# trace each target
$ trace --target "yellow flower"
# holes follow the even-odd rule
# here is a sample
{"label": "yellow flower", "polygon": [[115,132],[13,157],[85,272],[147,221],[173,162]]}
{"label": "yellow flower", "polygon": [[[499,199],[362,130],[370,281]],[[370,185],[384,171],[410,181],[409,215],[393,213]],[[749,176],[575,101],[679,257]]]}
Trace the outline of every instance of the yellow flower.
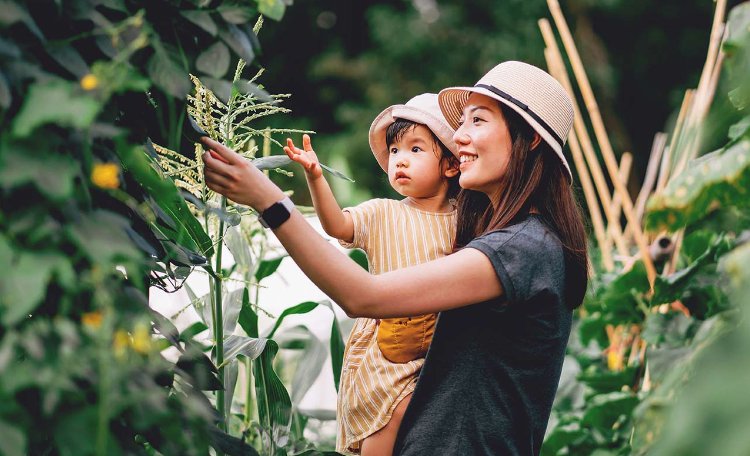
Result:
{"label": "yellow flower", "polygon": [[84,313],[81,320],[84,325],[92,329],[98,329],[101,325],[103,316],[101,311],[93,311],[95,312]]}
{"label": "yellow flower", "polygon": [[94,165],[91,176],[92,182],[98,187],[106,189],[114,189],[119,187],[119,165],[112,163],[100,163]]}
{"label": "yellow flower", "polygon": [[133,333],[133,337],[131,343],[133,350],[139,353],[144,354],[149,354],[151,347],[151,338],[150,329],[148,325],[144,324],[138,324],[135,328]]}
{"label": "yellow flower", "polygon": [[623,354],[618,350],[611,349],[607,354],[607,360],[608,368],[612,371],[621,371],[624,367],[624,363]]}
{"label": "yellow flower", "polygon": [[90,91],[96,89],[99,85],[99,80],[94,74],[88,74],[82,78],[80,82],[81,87],[85,90]]}
{"label": "yellow flower", "polygon": [[113,345],[114,351],[116,356],[120,357],[124,356],[130,344],[130,337],[126,331],[120,329],[115,332],[113,339]]}

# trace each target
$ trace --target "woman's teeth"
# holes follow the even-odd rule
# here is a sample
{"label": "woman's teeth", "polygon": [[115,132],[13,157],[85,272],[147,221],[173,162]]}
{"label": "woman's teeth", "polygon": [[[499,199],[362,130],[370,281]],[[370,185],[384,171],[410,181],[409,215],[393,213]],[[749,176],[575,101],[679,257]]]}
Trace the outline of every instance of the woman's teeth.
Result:
{"label": "woman's teeth", "polygon": [[462,155],[459,158],[460,163],[472,162],[476,160],[478,156]]}

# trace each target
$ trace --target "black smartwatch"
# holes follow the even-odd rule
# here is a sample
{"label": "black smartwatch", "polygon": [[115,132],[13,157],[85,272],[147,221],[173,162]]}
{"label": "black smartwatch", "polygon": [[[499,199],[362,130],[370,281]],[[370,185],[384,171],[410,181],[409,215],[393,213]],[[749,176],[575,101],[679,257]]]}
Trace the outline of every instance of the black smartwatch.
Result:
{"label": "black smartwatch", "polygon": [[260,213],[258,219],[263,226],[272,229],[278,228],[282,224],[289,219],[292,209],[294,209],[294,204],[289,197],[286,197],[280,201],[275,203]]}

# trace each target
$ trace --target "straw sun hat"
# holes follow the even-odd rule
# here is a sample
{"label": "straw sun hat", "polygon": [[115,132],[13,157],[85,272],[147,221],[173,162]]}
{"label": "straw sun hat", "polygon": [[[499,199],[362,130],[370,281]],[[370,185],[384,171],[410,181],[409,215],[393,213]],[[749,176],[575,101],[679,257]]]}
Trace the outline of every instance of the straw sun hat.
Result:
{"label": "straw sun hat", "polygon": [[551,75],[536,67],[519,61],[507,61],[497,65],[486,74],[472,87],[455,87],[443,89],[438,95],[440,108],[451,127],[457,130],[459,120],[463,112],[463,108],[471,93],[478,93],[494,99],[508,106],[522,116],[530,125],[551,147],[562,162],[572,179],[570,168],[563,154],[563,148],[573,122],[574,113],[571,99],[563,87]]}
{"label": "straw sun hat", "polygon": [[438,95],[433,93],[425,93],[414,97],[405,104],[390,106],[378,115],[372,123],[369,133],[369,143],[372,151],[381,168],[387,172],[389,152],[386,142],[386,130],[398,118],[415,122],[424,125],[432,131],[437,137],[453,154],[457,154],[457,147],[453,140],[454,131],[445,119],[438,103]]}

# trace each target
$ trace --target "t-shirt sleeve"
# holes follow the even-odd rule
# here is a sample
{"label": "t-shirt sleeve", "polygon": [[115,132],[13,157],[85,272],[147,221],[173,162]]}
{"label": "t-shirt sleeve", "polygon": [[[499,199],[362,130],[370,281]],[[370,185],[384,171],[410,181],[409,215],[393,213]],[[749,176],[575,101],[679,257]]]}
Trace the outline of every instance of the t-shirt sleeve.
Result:
{"label": "t-shirt sleeve", "polygon": [[352,218],[353,226],[353,238],[351,242],[347,242],[343,240],[339,240],[340,245],[348,249],[358,248],[369,251],[371,228],[375,219],[378,208],[377,200],[369,200],[354,207],[344,208],[342,211],[349,212]]}
{"label": "t-shirt sleeve", "polygon": [[479,237],[471,241],[466,247],[482,251],[491,262],[501,283],[508,305],[529,301],[540,293],[547,292],[562,285],[561,278],[564,274],[562,248],[555,236],[548,232],[540,230],[512,227],[507,230],[498,230]]}

